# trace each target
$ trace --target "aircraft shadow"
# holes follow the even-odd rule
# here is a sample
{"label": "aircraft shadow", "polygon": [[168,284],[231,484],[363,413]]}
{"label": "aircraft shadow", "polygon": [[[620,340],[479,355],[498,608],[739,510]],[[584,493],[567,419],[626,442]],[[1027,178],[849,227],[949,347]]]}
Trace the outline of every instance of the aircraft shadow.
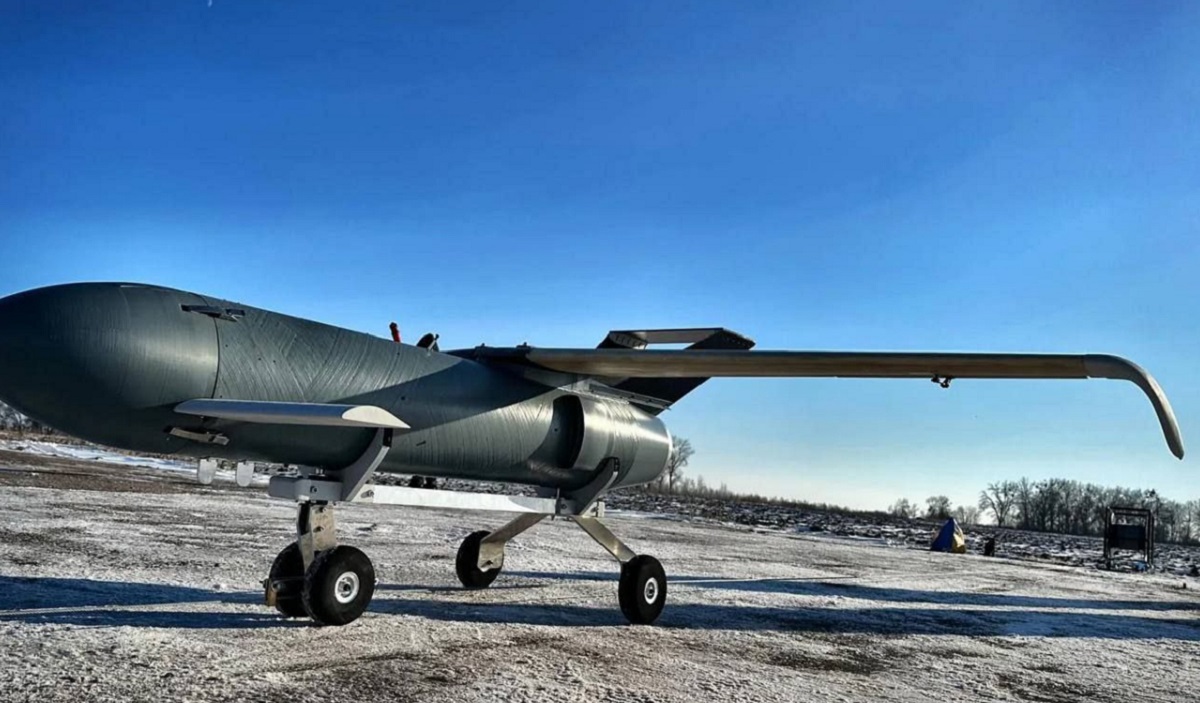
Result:
{"label": "aircraft shadow", "polygon": [[[899,589],[797,580],[750,580],[678,577],[671,581],[679,586],[856,597],[887,601],[926,604],[931,607],[889,607],[873,608],[760,606],[751,604],[670,603],[658,624],[666,628],[901,635],[928,634],[982,636],[1015,635],[1117,639],[1162,639],[1200,641],[1200,617],[1156,617],[1094,611],[1118,608],[1130,610],[1195,610],[1196,603],[1081,600]],[[0,576],[0,620],[42,624],[182,628],[187,629],[295,627],[309,626],[305,620],[285,620],[264,606],[260,612],[144,609],[135,607],[194,603],[259,604],[257,592],[227,592],[173,585],[74,579]],[[464,592],[457,587],[381,586],[369,610],[377,613],[414,615],[438,621],[580,627],[624,626],[625,622],[615,603],[601,607],[554,603],[508,602],[501,593],[479,592],[469,602],[451,597],[407,598],[402,595],[410,591],[439,594],[445,591]],[[613,582],[615,596],[615,575],[607,572],[558,574],[535,572],[515,572],[507,575],[530,578]],[[1085,613],[1027,608],[1088,608]],[[979,606],[1008,607],[1012,610],[985,610]],[[539,586],[513,584],[514,589]]]}
{"label": "aircraft shadow", "polygon": [[[826,608],[684,603],[670,603],[656,626],[675,629],[762,631],[887,635],[1029,636],[1116,639],[1160,639],[1200,641],[1200,620],[1185,618],[1157,618],[1105,613],[1085,613],[1021,610],[999,611],[995,610],[928,608]],[[440,621],[578,627],[609,627],[626,625],[614,601],[610,608],[573,605],[474,601],[389,599],[373,601],[370,610],[374,612],[414,615]]]}
{"label": "aircraft shadow", "polygon": [[125,609],[130,607],[209,602],[232,604],[261,604],[261,594],[254,592],[228,592],[165,584],[131,583],[83,579],[0,576],[0,621],[88,626],[164,627],[194,629],[284,627],[304,624],[300,621],[285,620],[266,608],[260,613],[220,612]]}
{"label": "aircraft shadow", "polygon": [[[1200,611],[1200,599],[1167,601],[1147,600],[1142,601],[1124,600],[1059,598],[1000,593],[958,592],[871,586],[831,580],[827,577],[801,578],[770,578],[750,579],[698,576],[669,576],[668,585],[692,588],[731,590],[758,593],[774,593],[813,596],[832,596],[890,602],[1022,608],[1057,608],[1099,610],[1170,611]],[[526,571],[502,572],[501,579],[506,576],[540,579],[594,581],[618,581],[617,572],[584,572],[562,573]]]}

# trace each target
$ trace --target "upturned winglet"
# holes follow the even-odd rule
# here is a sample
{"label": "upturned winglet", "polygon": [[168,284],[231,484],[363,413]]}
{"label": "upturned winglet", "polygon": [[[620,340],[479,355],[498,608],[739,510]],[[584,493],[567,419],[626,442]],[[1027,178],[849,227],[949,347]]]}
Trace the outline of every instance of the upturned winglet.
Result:
{"label": "upturned winglet", "polygon": [[1180,430],[1173,410],[1164,392],[1155,379],[1145,370],[1131,361],[1120,357],[1109,355],[1084,355],[1084,367],[1089,377],[1131,381],[1146,394],[1152,405],[1160,422],[1165,439],[1173,455],[1180,459],[1184,457],[1184,448]]}

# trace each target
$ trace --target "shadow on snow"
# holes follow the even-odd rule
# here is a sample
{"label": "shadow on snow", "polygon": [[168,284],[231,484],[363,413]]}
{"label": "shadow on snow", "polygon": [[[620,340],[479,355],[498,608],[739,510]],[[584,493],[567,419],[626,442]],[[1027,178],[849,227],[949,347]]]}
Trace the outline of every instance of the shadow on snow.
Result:
{"label": "shadow on snow", "polygon": [[[1168,639],[1200,641],[1200,620],[1187,618],[1154,618],[1122,614],[929,608],[855,608],[789,607],[670,602],[656,626],[675,629],[695,629],[792,632],[855,633],[886,636],[921,635],[1078,637],[1110,639]],[[615,603],[606,607],[526,603],[503,603],[474,600],[469,602],[438,599],[389,599],[372,602],[371,611],[411,615],[442,621],[557,626],[618,626],[626,624]]]}
{"label": "shadow on snow", "polygon": [[[810,578],[761,578],[749,579],[696,576],[668,576],[668,585],[676,587],[729,590],[760,593],[772,593],[811,596],[840,597],[877,601],[965,606],[1025,608],[1057,608],[1091,610],[1183,611],[1200,611],[1200,599],[1167,601],[1059,598],[998,593],[962,592],[873,586],[842,582],[825,576]],[[618,581],[617,572],[580,572],[566,573],[514,571],[502,573],[507,576],[535,579],[597,581]]]}
{"label": "shadow on snow", "polygon": [[135,583],[81,579],[0,576],[0,621],[95,626],[171,627],[191,629],[276,627],[299,623],[284,620],[266,608],[258,613],[148,610],[131,610],[127,607],[209,602],[246,605],[262,602],[262,595],[250,592],[229,592],[165,584]]}
{"label": "shadow on snow", "polygon": [[[1200,617],[1155,617],[1095,610],[1196,610],[1196,602],[1082,600],[982,593],[960,593],[783,579],[747,580],[680,576],[669,582],[678,589],[711,588],[818,596],[837,596],[916,605],[911,607],[763,606],[748,604],[669,603],[658,625],[666,628],[851,633],[882,635],[939,635],[994,636],[1013,635],[1123,639],[1168,639],[1200,641]],[[285,620],[263,605],[258,612],[140,609],[136,606],[206,603],[249,605],[261,603],[258,592],[229,592],[173,585],[56,578],[0,577],[0,621],[98,626],[160,627],[193,629],[305,626],[305,620]],[[381,584],[371,612],[410,615],[440,621],[557,626],[623,626],[625,622],[615,603],[615,575],[610,573],[567,573],[513,572],[508,577],[611,582],[614,601],[597,607],[556,603],[500,602],[506,596],[435,586]],[[1077,608],[1092,611],[1081,613],[1030,608]],[[403,594],[418,591],[434,597],[409,599]],[[540,586],[511,583],[512,590]],[[1006,610],[980,609],[988,606],[1013,608]]]}

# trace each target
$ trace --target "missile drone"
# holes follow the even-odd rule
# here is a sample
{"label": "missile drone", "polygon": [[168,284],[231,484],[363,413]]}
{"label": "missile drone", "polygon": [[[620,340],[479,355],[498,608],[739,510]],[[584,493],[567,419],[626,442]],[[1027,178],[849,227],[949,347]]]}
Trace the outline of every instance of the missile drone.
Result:
{"label": "missile drone", "polygon": [[[1173,411],[1152,376],[1126,359],[1106,355],[755,351],[753,340],[724,328],[611,331],[595,350],[486,346],[443,352],[432,334],[411,345],[190,292],[150,285],[118,283],[79,283],[35,289],[0,299],[0,399],[44,424],[88,441],[130,450],[208,459],[274,462],[299,468],[270,479],[268,493],[297,503],[296,539],[276,556],[264,582],[267,603],[287,617],[308,617],[320,624],[341,625],[357,619],[370,604],[376,583],[372,562],[361,550],[336,542],[334,505],[349,502],[513,512],[513,520],[495,529],[472,532],[458,547],[456,575],[469,590],[487,588],[502,571],[506,543],[551,515],[575,522],[620,563],[618,605],[631,624],[652,624],[664,609],[668,583],[661,563],[624,545],[603,523],[603,498],[610,490],[655,481],[669,464],[673,441],[659,415],[711,377],[836,377],[925,379],[947,387],[952,379],[1118,379],[1133,382],[1149,397],[1171,452],[1182,459],[1183,445]],[[495,495],[377,484],[371,480],[379,472],[536,486],[537,495]]]}

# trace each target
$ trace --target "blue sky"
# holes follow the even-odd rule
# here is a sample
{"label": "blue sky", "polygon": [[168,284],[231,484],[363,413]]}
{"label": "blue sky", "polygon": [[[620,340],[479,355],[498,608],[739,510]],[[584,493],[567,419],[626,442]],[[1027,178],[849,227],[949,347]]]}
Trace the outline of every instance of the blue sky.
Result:
{"label": "blue sky", "polygon": [[[1151,370],[1165,387],[1193,445],[1200,411],[1200,312],[1200,10],[1194,3],[517,3],[407,3],[247,2],[64,3],[41,0],[0,6],[0,294],[69,280],[135,280],[175,286],[383,335],[394,318],[410,339],[436,329],[445,347],[514,344],[594,346],[610,328],[724,325],[770,349],[1110,352],[1128,356]],[[665,416],[698,449],[690,470],[734,488],[870,507],[942,493],[968,503],[988,481],[1025,475],[1155,487],[1172,498],[1200,497],[1194,458],[1177,463],[1166,450],[1150,407],[1132,385],[1107,381],[958,382],[947,392],[920,381],[727,379],[710,382]]]}

